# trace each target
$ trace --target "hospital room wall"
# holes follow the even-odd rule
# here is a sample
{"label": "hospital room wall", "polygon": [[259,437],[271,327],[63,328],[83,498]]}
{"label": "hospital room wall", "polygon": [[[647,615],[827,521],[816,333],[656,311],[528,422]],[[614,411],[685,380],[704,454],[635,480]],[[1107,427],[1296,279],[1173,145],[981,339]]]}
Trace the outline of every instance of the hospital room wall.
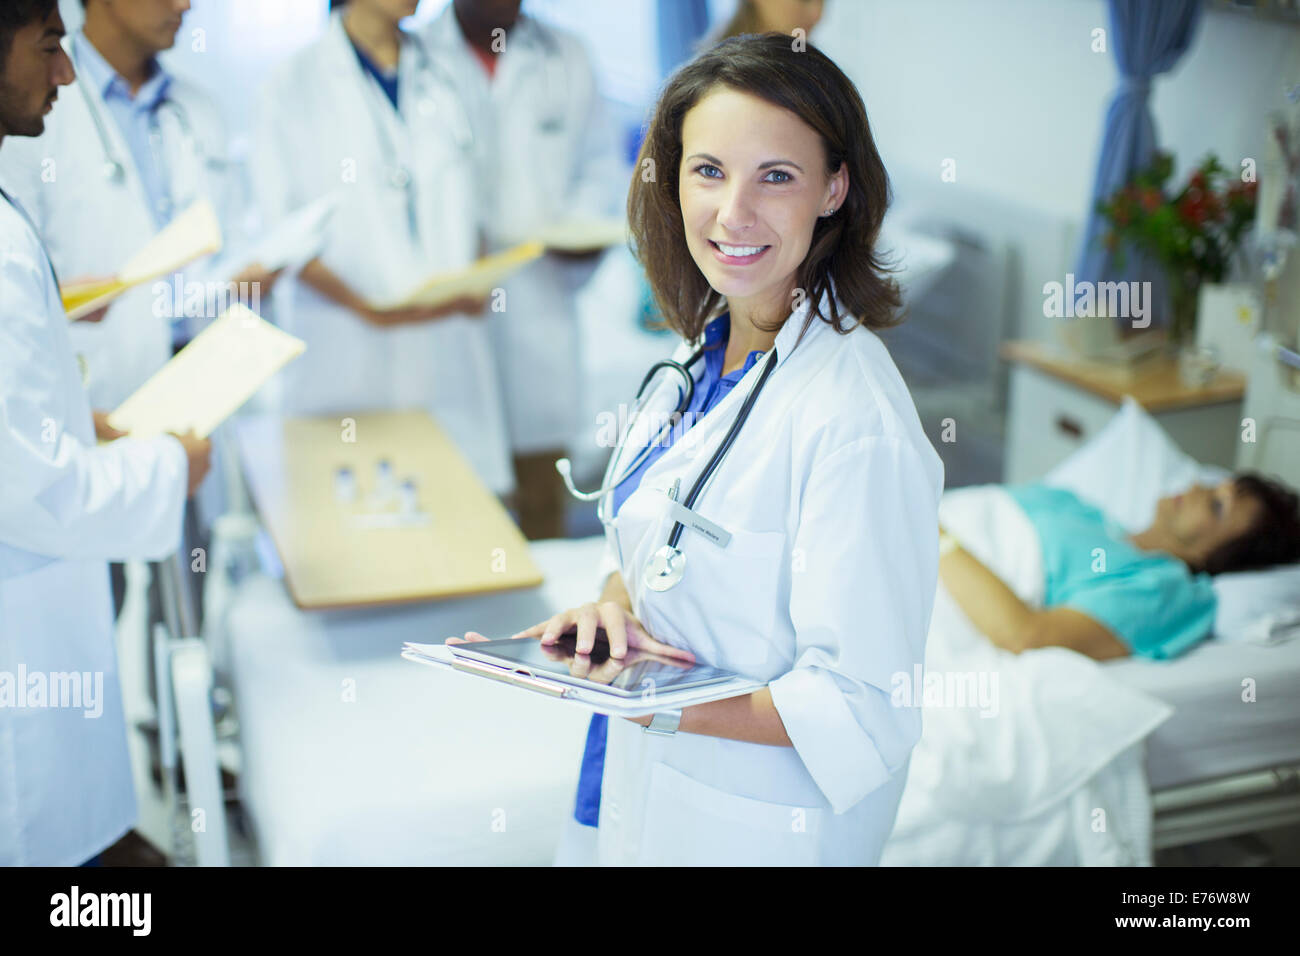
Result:
{"label": "hospital room wall", "polygon": [[[859,85],[867,105],[875,137],[891,175],[942,189],[982,193],[1080,223],[1086,216],[1106,112],[1119,81],[1112,45],[1105,54],[1091,52],[1093,29],[1110,27],[1106,0],[932,0],[827,0],[823,20],[811,36]],[[1182,180],[1190,166],[1213,150],[1228,166],[1262,154],[1268,112],[1284,107],[1283,87],[1300,83],[1300,28],[1220,11],[1206,11],[1188,55],[1154,82],[1151,107],[1160,144],[1176,156],[1175,176]],[[1016,334],[1046,338],[1048,319],[1024,309]],[[941,181],[941,163],[955,159],[956,183]]]}

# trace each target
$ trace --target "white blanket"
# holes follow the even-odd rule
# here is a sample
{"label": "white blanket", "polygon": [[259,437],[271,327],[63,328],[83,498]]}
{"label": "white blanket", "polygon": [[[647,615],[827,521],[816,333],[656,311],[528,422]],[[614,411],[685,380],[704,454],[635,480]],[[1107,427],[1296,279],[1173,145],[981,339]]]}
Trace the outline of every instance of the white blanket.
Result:
{"label": "white blanket", "polygon": [[[896,701],[924,704],[924,730],[914,753],[894,832],[881,860],[884,865],[1151,865],[1151,804],[1143,769],[1142,740],[1173,713],[1168,705],[1113,681],[1095,661],[1065,648],[1044,648],[1015,655],[993,646],[975,628],[940,585],[928,637],[923,694],[904,682],[895,688]],[[993,486],[947,492],[941,506],[941,524],[1029,604],[1041,606],[1043,587],[1042,560],[1035,531],[1021,510],[1001,488]]]}

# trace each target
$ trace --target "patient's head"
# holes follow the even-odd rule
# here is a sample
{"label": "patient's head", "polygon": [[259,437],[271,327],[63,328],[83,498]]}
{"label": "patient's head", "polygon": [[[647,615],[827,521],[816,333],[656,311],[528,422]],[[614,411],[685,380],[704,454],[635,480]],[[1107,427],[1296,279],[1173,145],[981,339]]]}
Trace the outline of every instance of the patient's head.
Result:
{"label": "patient's head", "polygon": [[1179,494],[1160,499],[1151,527],[1136,539],[1140,545],[1169,551],[1194,570],[1214,574],[1257,569],[1300,560],[1300,500],[1294,492],[1279,483],[1247,472],[1213,487],[1197,485]]}

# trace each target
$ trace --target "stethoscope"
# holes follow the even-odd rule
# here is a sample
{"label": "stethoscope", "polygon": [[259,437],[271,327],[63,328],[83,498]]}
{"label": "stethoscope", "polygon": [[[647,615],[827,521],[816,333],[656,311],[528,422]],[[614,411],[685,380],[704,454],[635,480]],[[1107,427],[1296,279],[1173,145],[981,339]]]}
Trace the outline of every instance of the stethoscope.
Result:
{"label": "stethoscope", "polygon": [[[604,509],[606,497],[641,466],[668,427],[673,427],[689,407],[694,393],[695,381],[690,369],[705,352],[701,347],[684,364],[665,359],[652,365],[638,390],[633,414],[614,452],[600,488],[593,492],[579,492],[572,480],[570,459],[558,459],[556,466],[570,494],[582,501],[601,500],[600,508]],[[684,502],[674,509],[676,515],[666,543],[649,558],[643,570],[643,581],[646,587],[657,592],[667,591],[679,583],[684,576],[686,557],[679,544],[684,527],[683,518],[693,518],[694,504],[730,449],[777,362],[777,351],[774,346],[766,358],[763,369],[747,395],[724,438],[692,485]],[[668,423],[662,427],[616,481],[609,479],[621,455],[627,436],[631,434],[648,401],[647,390],[651,382],[660,372],[665,370],[681,376],[686,386],[680,390],[676,408]],[[676,505],[681,482],[679,478],[669,493],[670,500]]]}
{"label": "stethoscope", "polygon": [[[414,186],[415,179],[410,167],[403,159],[384,111],[392,112],[391,105],[375,79],[361,70],[367,86],[366,101],[379,138],[381,154],[385,157],[383,177],[389,188],[404,194],[409,234],[413,237],[418,235],[418,213]],[[415,33],[406,33],[404,37],[419,60],[414,71],[421,88],[417,92],[417,109],[423,115],[430,115],[436,108],[433,85],[440,72],[438,64],[429,54],[420,38]],[[457,148],[467,155],[471,155],[474,147],[474,134],[468,118],[458,106],[450,110],[453,115],[448,125]],[[455,83],[453,78],[444,72],[440,75],[444,84]],[[447,85],[449,90],[454,90],[454,86]]]}
{"label": "stethoscope", "polygon": [[[164,221],[169,220],[174,209],[174,203],[171,191],[170,169],[162,148],[162,135],[158,114],[164,107],[171,110],[182,138],[192,144],[196,155],[202,157],[202,151],[185,110],[173,98],[165,97],[150,114],[149,141],[160,176],[166,190],[166,208],[159,211]],[[118,186],[123,185],[127,178],[127,167],[117,154],[112,140],[100,110],[84,79],[74,37],[65,47],[78,78],[77,84],[90,116],[104,155],[103,174],[106,181]]]}

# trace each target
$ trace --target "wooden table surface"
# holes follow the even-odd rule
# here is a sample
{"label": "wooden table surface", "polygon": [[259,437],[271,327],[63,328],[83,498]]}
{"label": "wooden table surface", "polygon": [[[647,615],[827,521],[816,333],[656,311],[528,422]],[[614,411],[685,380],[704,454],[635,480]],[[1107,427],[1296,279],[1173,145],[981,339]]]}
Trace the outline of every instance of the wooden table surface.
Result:
{"label": "wooden table surface", "polygon": [[[544,579],[529,555],[528,543],[496,497],[485,487],[461,453],[427,412],[408,410],[293,420],[267,416],[242,419],[237,426],[238,447],[253,501],[280,554],[290,595],[300,608],[315,609],[384,605],[438,599],[539,586]],[[405,515],[397,498],[376,499],[376,464],[383,459],[390,461],[396,486],[411,477],[417,482],[418,511],[428,517]],[[356,487],[356,501],[342,503],[335,494],[336,474],[340,467],[351,468]]]}
{"label": "wooden table surface", "polygon": [[1032,366],[1117,404],[1127,395],[1132,397],[1150,413],[1242,400],[1246,378],[1237,372],[1220,370],[1205,388],[1189,387],[1180,380],[1177,359],[1164,353],[1158,353],[1129,364],[1108,363],[1080,358],[1063,348],[1032,341],[1007,341],[1001,346],[1000,353],[1003,359]]}

